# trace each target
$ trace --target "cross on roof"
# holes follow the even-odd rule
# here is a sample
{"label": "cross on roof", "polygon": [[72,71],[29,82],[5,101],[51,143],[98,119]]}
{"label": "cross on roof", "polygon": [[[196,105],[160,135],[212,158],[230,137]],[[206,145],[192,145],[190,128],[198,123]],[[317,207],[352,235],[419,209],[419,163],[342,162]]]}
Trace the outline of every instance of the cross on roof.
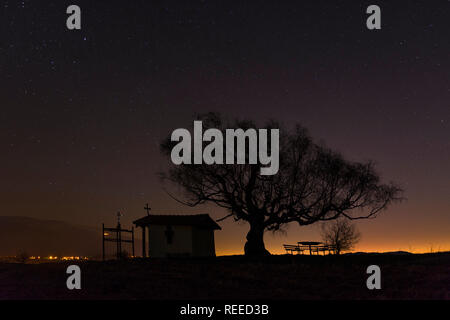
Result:
{"label": "cross on roof", "polygon": [[144,208],[147,212],[147,215],[151,215],[149,213],[151,209],[148,204],[148,202]]}

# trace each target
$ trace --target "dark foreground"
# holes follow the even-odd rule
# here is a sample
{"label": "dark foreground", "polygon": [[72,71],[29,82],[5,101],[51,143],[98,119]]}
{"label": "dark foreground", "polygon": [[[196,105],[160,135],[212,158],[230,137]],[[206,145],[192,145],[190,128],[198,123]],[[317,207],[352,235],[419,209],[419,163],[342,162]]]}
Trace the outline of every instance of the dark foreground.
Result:
{"label": "dark foreground", "polygon": [[[0,299],[185,299],[268,299],[272,300],[285,299],[293,300],[302,299],[450,299],[450,252],[418,255],[366,254],[362,255],[332,256],[272,256],[262,260],[248,259],[241,256],[221,257],[210,259],[172,259],[119,261],[97,262],[93,261],[73,263],[81,266],[82,278],[82,290],[67,290],[66,285],[68,262],[30,264],[0,263]],[[366,286],[367,275],[366,268],[373,264],[380,265],[382,290],[368,290]]]}

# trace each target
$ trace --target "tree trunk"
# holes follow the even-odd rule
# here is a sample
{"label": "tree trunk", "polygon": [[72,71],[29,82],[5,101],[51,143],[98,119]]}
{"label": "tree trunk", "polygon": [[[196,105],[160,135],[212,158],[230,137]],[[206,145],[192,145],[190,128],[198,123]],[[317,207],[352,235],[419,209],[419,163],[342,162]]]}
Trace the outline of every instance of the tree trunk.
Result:
{"label": "tree trunk", "polygon": [[244,248],[245,256],[265,256],[270,255],[270,252],[265,249],[263,237],[264,235],[264,226],[262,222],[250,222],[250,229],[246,237],[247,241]]}

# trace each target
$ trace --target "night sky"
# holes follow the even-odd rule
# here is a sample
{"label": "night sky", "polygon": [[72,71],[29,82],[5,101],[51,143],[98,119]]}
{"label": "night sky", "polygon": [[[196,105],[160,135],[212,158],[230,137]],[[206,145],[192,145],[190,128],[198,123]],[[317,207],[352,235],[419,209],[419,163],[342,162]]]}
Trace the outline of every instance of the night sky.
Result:
{"label": "night sky", "polygon": [[[193,208],[183,207],[166,195],[156,174],[166,168],[168,160],[159,155],[159,142],[176,128],[189,127],[195,113],[217,111],[229,117],[249,118],[261,122],[271,117],[290,125],[298,122],[307,127],[314,138],[341,152],[350,160],[374,160],[384,179],[395,181],[405,189],[406,201],[392,206],[375,220],[357,222],[363,238],[356,249],[372,251],[397,250],[419,251],[450,250],[450,2],[441,1],[258,1],[108,1],[2,1],[0,11],[0,150],[1,154],[0,215],[20,216],[64,220],[75,224],[99,226],[103,222],[113,225],[117,210],[124,211],[124,225],[146,214],[142,207],[148,202],[155,213],[210,213],[213,218],[221,218],[225,212],[212,206]],[[221,223],[223,230],[215,233],[217,254],[242,253],[247,226],[228,221]],[[266,247],[272,252],[282,252],[281,243],[320,239],[317,226],[302,228],[292,223],[286,234],[265,234]],[[366,7],[371,4],[380,5],[382,14],[382,30],[370,31],[366,29]],[[66,27],[66,7],[71,4],[80,5],[82,13],[82,30],[69,31]]]}

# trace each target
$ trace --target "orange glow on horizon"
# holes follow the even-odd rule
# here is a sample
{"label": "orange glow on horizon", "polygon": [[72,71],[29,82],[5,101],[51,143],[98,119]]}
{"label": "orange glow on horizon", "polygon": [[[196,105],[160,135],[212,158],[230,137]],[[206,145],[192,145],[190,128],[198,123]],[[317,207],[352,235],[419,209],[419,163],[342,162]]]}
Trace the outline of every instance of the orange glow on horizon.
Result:
{"label": "orange glow on horizon", "polygon": [[[373,246],[357,247],[353,250],[347,252],[352,253],[360,252],[371,253],[377,253],[392,252],[403,251],[418,254],[431,253],[446,252],[450,252],[450,243],[445,245],[430,246],[425,245],[420,247],[408,248],[400,248],[392,246]],[[244,255],[244,250],[232,249],[226,249],[216,248],[216,256],[240,255]],[[270,253],[276,255],[282,255],[287,253],[283,248],[276,249],[276,248],[271,249],[266,247]]]}

